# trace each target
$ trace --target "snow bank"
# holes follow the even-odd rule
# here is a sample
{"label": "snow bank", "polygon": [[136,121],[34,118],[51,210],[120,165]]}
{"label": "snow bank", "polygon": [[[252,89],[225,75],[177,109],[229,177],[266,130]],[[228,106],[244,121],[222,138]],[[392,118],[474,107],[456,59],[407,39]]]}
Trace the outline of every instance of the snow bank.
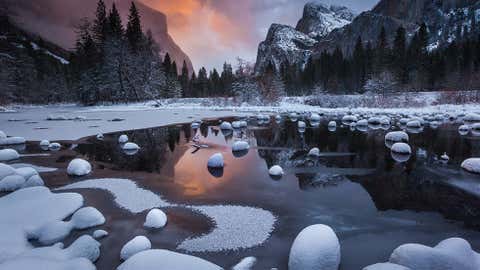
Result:
{"label": "snow bank", "polygon": [[31,167],[23,167],[16,169],[6,164],[0,163],[0,191],[12,191],[24,188],[36,186],[43,186],[44,182],[35,169]]}
{"label": "snow bank", "polygon": [[67,168],[67,172],[69,175],[76,176],[83,176],[88,174],[91,172],[92,168],[89,162],[85,160],[78,158],[72,160],[69,164]]}
{"label": "snow bank", "polygon": [[120,255],[120,256],[122,260],[126,260],[132,256],[140,252],[151,249],[151,243],[149,239],[147,237],[143,236],[137,236],[131,240],[124,245],[121,250]]}
{"label": "snow bank", "polygon": [[216,153],[210,157],[208,161],[207,166],[211,168],[223,168],[224,166],[224,159],[222,154],[220,153]]}
{"label": "snow bank", "polygon": [[187,239],[182,242],[177,248],[191,252],[217,252],[231,250],[236,250],[258,246],[268,239],[273,230],[276,219],[272,213],[263,209],[244,206],[219,205],[217,206],[191,206],[190,208],[210,218],[216,226],[212,231],[204,235]]}
{"label": "snow bank", "polygon": [[8,137],[6,138],[0,138],[0,146],[6,145],[10,145],[25,144],[26,141],[25,138],[21,137]]}
{"label": "snow bank", "polygon": [[21,158],[20,157],[20,156],[16,150],[12,149],[4,149],[0,150],[0,161],[9,161],[13,160]]}
{"label": "snow bank", "polygon": [[155,229],[162,228],[166,225],[167,221],[167,215],[161,210],[156,208],[149,211],[146,217],[146,222],[145,220],[144,226],[148,228],[153,228]]}
{"label": "snow bank", "polygon": [[95,179],[82,181],[70,184],[56,189],[57,190],[86,189],[98,189],[108,191],[114,196],[114,200],[119,207],[136,214],[153,208],[171,206],[171,204],[161,199],[160,196],[150,191],[138,187],[136,183],[130,180],[126,179],[104,178],[106,179]]}
{"label": "snow bank", "polygon": [[282,168],[278,165],[276,165],[272,166],[269,170],[269,175],[274,176],[283,176],[284,172]]}
{"label": "snow bank", "polygon": [[480,158],[469,158],[462,162],[461,167],[462,168],[467,171],[471,173],[480,174]]}
{"label": "snow bank", "polygon": [[247,257],[243,259],[239,262],[239,263],[232,267],[232,270],[251,270],[256,263],[257,261],[258,260],[254,257]]}
{"label": "snow bank", "polygon": [[232,151],[234,152],[250,150],[249,149],[250,146],[249,146],[248,142],[244,141],[236,141],[232,146]]}
{"label": "snow bank", "polygon": [[200,258],[170,251],[154,249],[140,252],[134,255],[120,265],[117,269],[120,270],[157,270],[161,269],[190,270],[194,269],[197,270],[222,270],[223,268]]}
{"label": "snow bank", "polygon": [[[83,205],[83,197],[75,193],[69,193],[57,194],[51,193],[49,189],[44,187],[33,187],[19,190],[4,196],[0,198],[0,209],[2,209],[2,217],[0,220],[0,263],[19,255],[33,248],[28,241],[26,232],[52,222],[60,221],[69,216]],[[9,268],[13,270],[19,268]]]}
{"label": "snow bank", "polygon": [[340,243],[334,231],[328,226],[320,224],[315,225],[303,229],[295,239],[292,245],[290,252],[288,266],[288,270],[302,270],[311,269],[334,270],[338,270],[340,262]]}

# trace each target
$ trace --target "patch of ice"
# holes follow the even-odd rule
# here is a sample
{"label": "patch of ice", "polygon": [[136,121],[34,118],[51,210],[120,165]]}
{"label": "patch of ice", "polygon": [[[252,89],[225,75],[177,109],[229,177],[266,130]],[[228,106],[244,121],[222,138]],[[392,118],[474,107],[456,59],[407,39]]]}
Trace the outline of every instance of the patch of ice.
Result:
{"label": "patch of ice", "polygon": [[122,247],[120,254],[120,256],[122,260],[126,260],[132,256],[140,252],[151,249],[151,243],[150,241],[147,237],[143,236],[136,236]]}
{"label": "patch of ice", "polygon": [[162,228],[166,225],[167,221],[167,216],[162,210],[155,208],[156,209],[151,209],[148,213],[146,217],[146,222],[145,220],[144,226],[148,228],[153,228],[155,229]]}
{"label": "patch of ice", "polygon": [[263,209],[243,206],[221,205],[216,206],[190,206],[190,208],[199,212],[212,219],[216,226],[210,233],[200,236],[187,239],[182,242],[177,248],[191,252],[214,252],[230,250],[238,250],[244,248],[250,248],[261,244],[268,239],[273,229],[276,218],[272,213]]}
{"label": "patch of ice", "polygon": [[85,160],[79,158],[75,158],[77,159],[74,159],[68,164],[67,171],[68,174],[74,176],[83,176],[88,174],[91,172],[92,168],[89,162]]}
{"label": "patch of ice", "polygon": [[174,252],[166,250],[153,249],[153,250],[142,251],[134,255],[120,265],[117,269],[120,270],[158,270],[161,265],[161,269],[189,270],[193,269],[198,270],[222,270],[223,268],[200,258],[189,255]]}
{"label": "patch of ice", "polygon": [[118,206],[133,213],[139,213],[154,208],[171,206],[171,204],[161,199],[160,196],[150,191],[138,187],[135,182],[125,179],[105,178],[107,179],[95,179],[82,181],[70,184],[56,189],[57,190],[87,189],[98,189],[108,191],[113,195]]}
{"label": "patch of ice", "polygon": [[340,243],[334,231],[328,226],[321,224],[316,224],[303,229],[295,239],[292,245],[290,252],[288,266],[288,270],[320,269],[325,270],[338,270],[340,262]]}
{"label": "patch of ice", "polygon": [[224,166],[224,159],[222,154],[221,153],[217,153],[213,155],[212,155],[208,160],[207,166],[210,168],[223,168]]}
{"label": "patch of ice", "polygon": [[4,149],[0,150],[0,161],[9,161],[13,160],[21,158],[20,157],[20,156],[16,150],[12,149]]}

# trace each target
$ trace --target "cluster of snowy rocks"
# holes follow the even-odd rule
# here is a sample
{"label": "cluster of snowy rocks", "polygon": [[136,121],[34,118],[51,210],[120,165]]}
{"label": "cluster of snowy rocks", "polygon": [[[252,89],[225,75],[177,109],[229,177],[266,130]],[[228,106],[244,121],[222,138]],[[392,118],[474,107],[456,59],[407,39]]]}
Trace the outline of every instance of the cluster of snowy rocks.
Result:
{"label": "cluster of snowy rocks", "polygon": [[31,167],[26,167],[14,168],[7,164],[0,163],[0,191],[14,191],[23,188],[38,186],[44,186],[44,182],[37,171]]}

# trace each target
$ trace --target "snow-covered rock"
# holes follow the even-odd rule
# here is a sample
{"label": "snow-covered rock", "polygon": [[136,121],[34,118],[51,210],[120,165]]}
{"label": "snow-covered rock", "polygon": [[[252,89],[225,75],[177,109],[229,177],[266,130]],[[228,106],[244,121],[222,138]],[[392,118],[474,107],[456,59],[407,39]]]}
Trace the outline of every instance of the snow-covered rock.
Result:
{"label": "snow-covered rock", "polygon": [[161,269],[176,270],[222,270],[223,268],[200,258],[189,255],[174,252],[166,250],[153,249],[140,252],[132,256],[120,265],[116,270],[157,270]]}
{"label": "snow-covered rock", "polygon": [[0,191],[14,191],[23,188],[38,186],[43,186],[44,182],[38,174],[38,172],[34,168],[28,167],[23,167],[16,169],[8,165],[0,163]]}
{"label": "snow-covered rock", "polygon": [[393,144],[400,142],[407,143],[409,142],[409,138],[408,134],[402,131],[393,131],[395,132],[390,132],[385,135],[385,145],[390,148],[394,145]]}
{"label": "snow-covered rock", "polygon": [[471,126],[471,131],[473,136],[480,136],[480,123],[476,123]]}
{"label": "snow-covered rock", "polygon": [[461,165],[461,168],[471,173],[480,174],[480,158],[470,158],[465,160],[464,160]]}
{"label": "snow-covered rock", "polygon": [[126,142],[128,143],[125,143],[122,147],[123,150],[130,151],[139,150],[140,148],[137,144],[130,142]]}
{"label": "snow-covered rock", "polygon": [[83,176],[88,174],[91,172],[92,168],[89,162],[83,159],[77,158],[70,162],[67,168],[67,172],[69,175],[76,176]]}
{"label": "snow-covered rock", "polygon": [[54,143],[50,143],[49,148],[49,150],[53,151],[57,151],[61,149],[61,145],[59,143],[55,142]]}
{"label": "snow-covered rock", "polygon": [[459,126],[458,130],[459,134],[465,136],[463,135],[467,135],[470,131],[471,127],[470,129],[470,126],[466,125],[463,125]]}
{"label": "snow-covered rock", "polygon": [[232,146],[232,151],[234,152],[250,150],[249,149],[250,146],[249,146],[248,142],[244,141],[236,141]]}
{"label": "snow-covered rock", "polygon": [[93,227],[104,224],[105,222],[105,218],[96,208],[92,207],[84,207],[76,211],[72,217],[70,222],[72,222],[75,229],[84,229]]}
{"label": "snow-covered rock", "polygon": [[407,128],[420,128],[422,127],[422,123],[418,120],[412,120],[408,122],[407,121],[407,125],[406,123]]}
{"label": "snow-covered rock", "polygon": [[120,144],[124,144],[128,142],[129,140],[128,136],[125,134],[123,134],[119,136],[118,141]]}
{"label": "snow-covered rock", "polygon": [[227,121],[225,121],[220,124],[220,129],[223,130],[232,130],[233,128],[231,123]]}
{"label": "snow-covered rock", "polygon": [[298,126],[298,130],[300,133],[304,133],[306,128],[306,123],[302,121],[298,121],[297,126]]}
{"label": "snow-covered rock", "polygon": [[95,230],[92,235],[94,237],[92,238],[99,239],[103,238],[107,236],[108,236],[108,232],[104,230]]}
{"label": "snow-covered rock", "polygon": [[349,125],[353,123],[355,123],[359,120],[358,119],[355,115],[347,115],[343,116],[343,117],[341,121],[344,125]]}
{"label": "snow-covered rock", "polygon": [[331,121],[328,123],[328,127],[331,127],[336,128],[337,127],[337,123],[335,121]]}
{"label": "snow-covered rock", "polygon": [[316,113],[312,113],[310,116],[310,121],[316,123],[321,121],[321,119],[320,115]]}
{"label": "snow-covered rock", "polygon": [[279,165],[276,165],[272,166],[269,170],[269,175],[274,176],[282,176],[284,175],[284,171],[283,171],[282,167],[279,166]]}
{"label": "snow-covered rock", "polygon": [[198,122],[193,122],[192,124],[191,122],[191,127],[192,129],[196,129],[200,128],[200,125],[202,125]]}
{"label": "snow-covered rock", "polygon": [[289,117],[292,122],[294,122],[298,121],[299,115],[295,112],[293,112],[289,114]]}
{"label": "snow-covered rock", "polygon": [[411,148],[408,144],[404,143],[396,143],[392,145],[391,150],[393,153],[406,155],[410,155],[411,153]]}
{"label": "snow-covered rock", "polygon": [[328,226],[322,224],[318,224],[307,227],[298,234],[293,243],[290,252],[288,266],[288,270],[303,270],[310,269],[333,270],[338,270],[341,258],[340,251],[340,243],[334,231]]}
{"label": "snow-covered rock", "polygon": [[96,139],[99,140],[104,140],[104,135],[102,133],[98,133],[96,136]]}
{"label": "snow-covered rock", "polygon": [[20,156],[16,150],[12,149],[4,149],[0,150],[0,162],[9,161],[13,160],[21,158],[20,157]]}
{"label": "snow-covered rock", "polygon": [[254,268],[252,267],[256,264],[257,260],[255,257],[245,257],[247,258],[243,258],[239,263],[232,267],[232,270],[250,270]]}
{"label": "snow-covered rock", "polygon": [[389,263],[376,263],[378,264],[371,265],[364,268],[362,269],[365,270],[414,270],[409,268],[395,264]]}
{"label": "snow-covered rock", "polygon": [[220,153],[216,153],[210,157],[208,161],[207,166],[211,168],[223,168],[224,166],[224,159],[222,154]]}
{"label": "snow-covered rock", "polygon": [[319,148],[315,148],[317,147],[313,148],[309,151],[308,156],[316,157],[320,156],[320,152]]}
{"label": "snow-covered rock", "polygon": [[438,270],[476,270],[480,269],[480,254],[472,250],[471,246],[466,240],[459,238],[449,238],[441,242],[434,247],[430,247],[419,244],[406,244],[401,246],[394,250],[390,257],[389,262],[395,264],[409,268],[413,270],[429,270],[433,269]]}
{"label": "snow-covered rock", "polygon": [[25,144],[26,141],[25,138],[21,137],[8,137],[6,138],[0,138],[0,146],[7,145],[12,145]]}
{"label": "snow-covered rock", "polygon": [[48,140],[42,140],[39,144],[42,149],[44,150],[48,150],[50,143],[50,141]]}
{"label": "snow-covered rock", "polygon": [[465,123],[466,124],[470,125],[475,123],[479,123],[480,121],[480,114],[474,113],[468,113],[463,119]]}
{"label": "snow-covered rock", "polygon": [[445,153],[440,156],[440,160],[444,163],[448,163],[450,159],[450,157],[446,154],[448,153]]}
{"label": "snow-covered rock", "polygon": [[147,214],[144,226],[148,228],[152,228],[157,229],[162,228],[166,225],[167,221],[167,215],[161,210],[156,208],[151,210]]}
{"label": "snow-covered rock", "polygon": [[150,241],[147,237],[143,236],[137,236],[131,240],[124,245],[121,250],[120,255],[120,256],[122,260],[126,260],[132,256],[140,252],[151,249],[151,243]]}
{"label": "snow-covered rock", "polygon": [[13,191],[21,188],[25,182],[26,181],[25,178],[20,175],[14,174],[15,175],[11,175],[7,176],[0,180],[0,191]]}

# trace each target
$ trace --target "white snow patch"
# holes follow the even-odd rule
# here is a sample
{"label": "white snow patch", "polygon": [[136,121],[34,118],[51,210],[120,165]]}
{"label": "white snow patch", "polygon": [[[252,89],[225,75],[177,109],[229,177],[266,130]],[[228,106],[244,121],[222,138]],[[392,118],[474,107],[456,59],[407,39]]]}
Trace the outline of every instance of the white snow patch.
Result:
{"label": "white snow patch", "polygon": [[144,226],[148,228],[156,228],[154,229],[162,228],[166,225],[167,221],[167,216],[162,210],[155,208],[156,209],[151,209],[148,213],[146,217],[146,222],[145,220]]}
{"label": "white snow patch", "polygon": [[140,252],[151,249],[151,243],[150,241],[147,237],[143,236],[136,236],[122,247],[120,254],[120,256],[122,260],[126,260],[132,256]]}
{"label": "white snow patch", "polygon": [[467,171],[471,173],[480,174],[480,158],[471,158],[464,160],[461,165],[462,168]]}
{"label": "white snow patch", "polygon": [[74,176],[82,176],[86,175],[90,173],[92,169],[91,164],[87,161],[79,158],[75,158],[77,159],[74,159],[68,164],[67,171],[68,174]]}
{"label": "white snow patch", "polygon": [[232,266],[232,270],[251,270],[256,263],[257,261],[258,260],[254,257],[247,257],[243,259],[237,264],[233,267]]}
{"label": "white snow patch", "polygon": [[20,156],[16,150],[12,149],[4,149],[0,150],[0,161],[9,161],[13,160],[21,158],[20,157]]}
{"label": "white snow patch", "polygon": [[319,269],[326,270],[338,270],[341,256],[340,253],[340,243],[334,231],[328,226],[321,224],[316,224],[303,229],[295,239],[292,245],[289,256],[288,269],[291,270]]}
{"label": "white snow patch", "polygon": [[5,138],[0,138],[0,145],[11,145],[24,144],[26,142],[25,138],[21,137],[9,137]]}
{"label": "white snow patch", "polygon": [[117,269],[120,270],[156,270],[160,269],[191,270],[193,269],[198,270],[222,270],[223,268],[200,258],[189,255],[174,252],[166,250],[153,249],[153,250],[142,251],[134,255],[120,265]]}

